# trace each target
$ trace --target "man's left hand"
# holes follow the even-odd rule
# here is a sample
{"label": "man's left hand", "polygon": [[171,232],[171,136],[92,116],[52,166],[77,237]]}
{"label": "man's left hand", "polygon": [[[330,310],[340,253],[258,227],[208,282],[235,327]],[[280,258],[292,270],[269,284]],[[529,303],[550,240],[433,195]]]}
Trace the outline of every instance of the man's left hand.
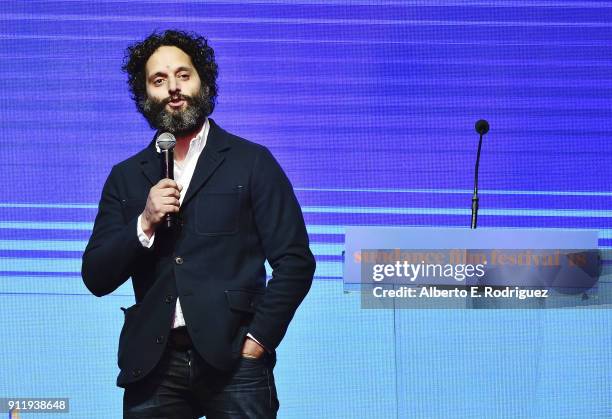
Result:
{"label": "man's left hand", "polygon": [[243,345],[241,353],[242,357],[251,358],[257,359],[263,356],[265,349],[259,344],[251,338],[247,337]]}

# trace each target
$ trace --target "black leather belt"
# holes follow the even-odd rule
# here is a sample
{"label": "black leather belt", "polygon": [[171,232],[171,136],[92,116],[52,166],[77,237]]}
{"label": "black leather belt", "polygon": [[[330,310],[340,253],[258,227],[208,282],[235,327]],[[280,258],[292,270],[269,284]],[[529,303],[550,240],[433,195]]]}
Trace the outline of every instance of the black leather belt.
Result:
{"label": "black leather belt", "polygon": [[186,327],[179,327],[177,328],[171,329],[168,341],[168,346],[174,349],[179,350],[187,350],[193,348],[193,343],[190,337]]}

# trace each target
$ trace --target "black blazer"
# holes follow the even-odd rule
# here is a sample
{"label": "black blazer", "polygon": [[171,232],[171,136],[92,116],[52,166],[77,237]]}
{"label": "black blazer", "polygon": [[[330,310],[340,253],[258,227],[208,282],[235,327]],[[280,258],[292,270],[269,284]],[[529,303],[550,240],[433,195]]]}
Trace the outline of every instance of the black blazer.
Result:
{"label": "black blazer", "polygon": [[[171,325],[177,296],[180,300],[189,333],[199,354],[215,368],[230,370],[239,357],[245,334],[250,333],[269,350],[274,350],[281,341],[296,310],[310,288],[315,267],[301,211],[289,181],[267,148],[229,134],[210,119],[210,128],[206,145],[200,157],[180,210],[178,228],[173,231],[158,230],[151,250],[144,248],[137,238],[137,218],[144,208],[150,188],[160,180],[160,158],[153,141],[147,148],[113,168],[104,186],[92,234],[83,256],[82,275],[85,285],[97,297],[113,292],[131,276],[137,304],[125,310],[125,320],[119,340],[118,363],[120,371],[116,384],[122,387],[147,375],[157,364],[163,352]],[[264,263],[266,258],[274,271],[267,285]]]}

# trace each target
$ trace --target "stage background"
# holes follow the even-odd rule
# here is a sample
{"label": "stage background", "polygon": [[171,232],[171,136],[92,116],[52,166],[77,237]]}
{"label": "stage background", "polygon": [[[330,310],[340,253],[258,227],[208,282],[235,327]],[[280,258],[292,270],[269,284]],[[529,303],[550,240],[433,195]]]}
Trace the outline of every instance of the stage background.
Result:
{"label": "stage background", "polygon": [[124,47],[157,29],[182,28],[208,36],[220,62],[219,101],[213,117],[224,129],[269,147],[290,176],[302,206],[318,264],[314,285],[280,348],[276,371],[282,418],[371,418],[612,417],[612,322],[608,310],[492,311],[361,311],[357,294],[343,293],[341,259],[345,225],[432,226],[467,226],[477,140],[473,122],[486,117],[492,126],[482,147],[480,227],[599,229],[601,248],[612,247],[612,1],[172,1],[1,1],[0,6],[1,126],[4,155],[0,202],[0,397],[69,397],[74,418],[120,418],[122,390],[115,388],[117,340],[123,319],[119,307],[134,304],[130,281],[110,296],[99,299],[89,294],[80,278],[80,259],[91,229],[102,185],[112,166],[143,148],[153,135],[130,101],[121,67]]}

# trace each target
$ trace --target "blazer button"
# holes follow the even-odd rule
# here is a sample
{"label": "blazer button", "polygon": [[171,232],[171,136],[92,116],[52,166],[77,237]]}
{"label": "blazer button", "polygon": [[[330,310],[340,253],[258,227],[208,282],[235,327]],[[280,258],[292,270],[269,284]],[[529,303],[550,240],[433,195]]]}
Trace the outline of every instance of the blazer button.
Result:
{"label": "blazer button", "polygon": [[164,301],[169,304],[170,303],[173,301],[173,297],[172,295],[168,295],[166,296]]}
{"label": "blazer button", "polygon": [[175,263],[178,265],[182,265],[183,263],[183,258],[179,256],[175,257]]}
{"label": "blazer button", "polygon": [[156,337],[156,343],[159,344],[160,344],[164,342],[164,337],[163,335]]}
{"label": "blazer button", "polygon": [[132,370],[132,375],[135,377],[137,377],[141,375],[142,374],[142,370],[138,368],[136,368]]}

